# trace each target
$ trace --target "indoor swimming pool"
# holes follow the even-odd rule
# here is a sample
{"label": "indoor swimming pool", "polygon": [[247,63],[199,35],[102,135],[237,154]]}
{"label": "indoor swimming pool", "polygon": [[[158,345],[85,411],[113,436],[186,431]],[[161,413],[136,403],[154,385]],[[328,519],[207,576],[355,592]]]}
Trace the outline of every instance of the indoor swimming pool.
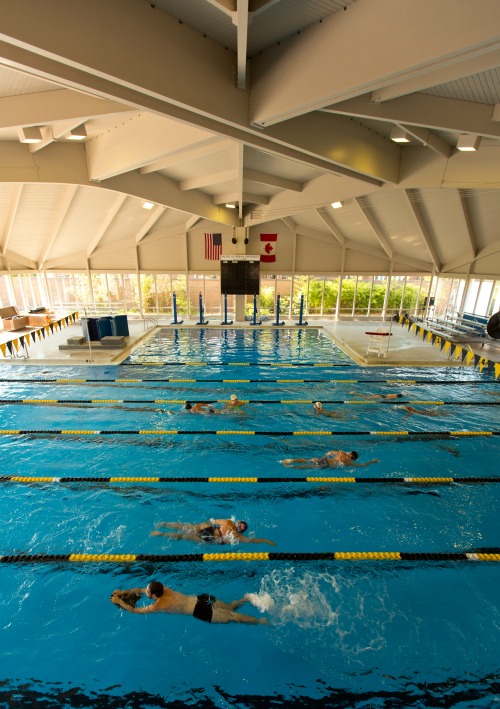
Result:
{"label": "indoor swimming pool", "polygon": [[[0,705],[10,707],[242,707],[492,707],[498,694],[499,563],[487,559],[498,552],[500,387],[492,375],[471,368],[360,368],[318,328],[162,329],[118,366],[6,366],[2,368],[0,447],[1,476],[0,617],[3,649],[0,673]],[[211,625],[183,615],[132,616],[109,603],[112,590],[146,586],[154,578],[187,595],[213,594],[226,602],[253,594],[241,611],[269,621],[269,625]],[[247,520],[246,538],[264,538],[276,544],[217,545],[152,535],[162,522],[198,523],[213,518]],[[330,450],[358,451],[357,467],[294,467],[281,461],[322,457]],[[186,402],[207,404],[202,414],[186,410]],[[385,558],[367,559],[366,552],[391,552]],[[323,414],[316,413],[313,402],[321,402]],[[229,406],[234,394],[242,406]]]}

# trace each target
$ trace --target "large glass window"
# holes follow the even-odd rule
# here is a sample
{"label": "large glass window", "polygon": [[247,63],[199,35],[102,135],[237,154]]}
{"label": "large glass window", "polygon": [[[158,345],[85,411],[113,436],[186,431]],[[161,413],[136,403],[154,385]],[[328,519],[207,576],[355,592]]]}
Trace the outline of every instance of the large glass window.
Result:
{"label": "large glass window", "polygon": [[[68,309],[81,309],[85,306],[97,311],[139,313],[138,274],[101,273],[75,273],[47,272],[15,274],[0,276],[0,306],[15,305],[22,312],[40,306]],[[406,312],[423,316],[429,296],[435,300],[428,311],[440,317],[454,317],[462,304],[464,291],[467,286],[464,311],[488,316],[500,309],[500,280],[484,279],[471,279],[468,283],[462,278],[433,278],[431,291],[431,276],[409,275],[392,277],[387,298],[387,313]],[[189,279],[189,315],[186,274],[163,274],[145,273],[140,276],[142,307],[144,314],[173,314],[173,293],[176,295],[177,315],[199,320],[199,294],[201,293],[205,316],[224,316],[224,304],[220,292],[220,274],[190,274]],[[298,275],[294,277],[272,274],[262,278],[259,304],[261,316],[275,316],[276,296],[280,295],[280,318],[299,317],[301,296],[305,296],[303,316],[335,316],[339,293],[339,276]],[[382,315],[388,282],[388,276],[350,276],[343,276],[339,312],[344,316]],[[227,317],[234,320],[236,298],[231,294],[227,299]],[[245,296],[245,314],[253,316],[253,296]]]}
{"label": "large glass window", "polygon": [[178,315],[187,315],[187,280],[185,274],[172,274],[171,278],[172,288],[172,296],[176,295],[176,309]]}
{"label": "large glass window", "polygon": [[139,301],[139,290],[137,274],[123,274],[123,303],[121,304],[119,309],[124,311],[126,313],[137,314],[140,312]]}
{"label": "large glass window", "polygon": [[481,283],[476,301],[474,313],[478,315],[485,316],[488,311],[488,307],[493,288],[493,280],[483,280]]}
{"label": "large glass window", "polygon": [[308,301],[308,315],[321,315],[323,310],[324,285],[325,279],[323,276],[310,275],[309,278]]}
{"label": "large glass window", "polygon": [[10,294],[10,289],[8,281],[8,276],[2,276],[0,279],[0,303],[1,307],[6,307],[13,304],[13,298]]}
{"label": "large glass window", "polygon": [[204,293],[205,315],[214,315],[219,316],[221,313],[221,298],[220,277],[217,273],[212,275],[205,275],[204,284]]}
{"label": "large glass window", "polygon": [[18,305],[18,310],[26,311],[42,305],[44,300],[39,288],[39,283],[37,273],[31,273],[29,274],[22,274],[12,275],[12,284],[16,302]]}
{"label": "large glass window", "polygon": [[488,316],[490,316],[499,311],[500,311],[500,280],[497,280],[495,283],[489,305],[488,312]]}
{"label": "large glass window", "polygon": [[[159,309],[159,302],[157,284],[155,274],[141,274],[140,280],[141,286],[141,292],[142,306],[144,314],[156,314]],[[168,279],[168,289],[170,289],[170,279]]]}
{"label": "large glass window", "polygon": [[449,310],[449,303],[453,288],[454,279],[450,278],[438,278],[437,281],[434,297],[434,316],[441,318],[446,316]]}
{"label": "large glass window", "polygon": [[189,317],[198,320],[200,316],[200,294],[203,300],[204,290],[204,274],[189,274],[188,281],[189,307]]}
{"label": "large glass window", "polygon": [[272,275],[261,276],[260,285],[260,312],[261,316],[269,316],[275,314],[276,284],[276,276]]}
{"label": "large glass window", "polygon": [[106,279],[106,275],[102,274],[92,273],[91,276],[93,299],[94,305],[103,305],[108,303],[108,289]]}
{"label": "large glass window", "polygon": [[324,291],[322,315],[329,315],[333,316],[336,314],[336,310],[339,288],[339,278],[330,278],[326,277],[324,280]]}
{"label": "large glass window", "polygon": [[388,277],[384,276],[376,276],[373,283],[370,313],[372,315],[382,315],[384,307],[386,293],[387,289]]}
{"label": "large glass window", "polygon": [[291,298],[292,280],[290,276],[276,276],[276,297],[280,296],[280,317],[286,318],[290,318]]}
{"label": "large glass window", "polygon": [[357,281],[355,304],[355,315],[367,315],[370,313],[372,285],[373,279],[371,276],[358,276]]}
{"label": "large glass window", "polygon": [[471,279],[469,282],[466,295],[464,307],[464,312],[469,313],[474,313],[474,310],[478,293],[479,292],[480,280],[476,279]]}
{"label": "large glass window", "polygon": [[308,276],[301,275],[299,276],[295,276],[293,280],[293,293],[292,316],[299,316],[300,314],[301,296],[304,296],[303,305],[303,316],[305,316],[308,311],[308,288],[309,278]]}

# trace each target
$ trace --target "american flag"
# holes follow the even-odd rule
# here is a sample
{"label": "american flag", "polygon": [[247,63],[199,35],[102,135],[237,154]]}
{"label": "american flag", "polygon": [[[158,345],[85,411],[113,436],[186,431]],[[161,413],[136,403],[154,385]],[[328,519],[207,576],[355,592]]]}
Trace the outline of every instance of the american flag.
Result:
{"label": "american flag", "polygon": [[219,260],[222,252],[222,233],[216,233],[212,234],[210,233],[205,233],[205,260]]}

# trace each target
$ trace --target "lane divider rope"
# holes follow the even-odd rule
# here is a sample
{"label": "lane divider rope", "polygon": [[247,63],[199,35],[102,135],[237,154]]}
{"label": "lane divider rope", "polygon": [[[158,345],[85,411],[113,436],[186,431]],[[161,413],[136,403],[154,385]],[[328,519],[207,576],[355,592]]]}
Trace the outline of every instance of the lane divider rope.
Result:
{"label": "lane divider rope", "polygon": [[0,563],[59,563],[63,562],[82,563],[119,563],[152,562],[158,563],[242,561],[316,561],[320,560],[339,561],[481,561],[500,561],[500,549],[494,548],[489,551],[483,552],[468,551],[462,552],[389,552],[385,551],[373,552],[343,552],[289,553],[267,552],[245,553],[231,552],[225,553],[189,554],[28,554],[4,555],[0,556]]}
{"label": "lane divider rope", "polygon": [[347,383],[352,384],[386,384],[406,386],[416,386],[433,384],[442,385],[474,385],[485,384],[489,386],[500,386],[500,381],[491,381],[483,379],[465,380],[435,380],[377,379],[373,380],[369,379],[364,380],[354,379],[194,379],[184,378],[180,379],[160,378],[118,378],[114,379],[52,378],[0,378],[0,382],[9,383],[53,383],[62,384],[85,383],[183,383],[255,383],[264,384],[287,383],[318,383],[341,384]]}
{"label": "lane divider rope", "polygon": [[318,476],[296,477],[211,477],[148,477],[144,476],[126,477],[98,477],[94,476],[84,477],[25,476],[9,475],[0,477],[0,483],[98,483],[102,484],[129,483],[269,483],[354,483],[369,484],[374,483],[397,484],[416,484],[431,485],[456,483],[461,484],[500,483],[500,477],[368,477],[364,478],[354,477],[326,477]]}
{"label": "lane divider rope", "polygon": [[[111,404],[115,403],[138,404],[186,404],[190,400],[170,399],[0,399],[0,404],[28,404],[32,405],[59,404]],[[458,401],[410,400],[397,399],[391,400],[328,400],[322,399],[322,403],[326,404],[343,405],[407,405],[464,406],[500,406],[500,401],[487,402],[473,401]],[[315,402],[314,398],[310,400],[303,399],[291,400],[262,400],[238,399],[241,404],[273,404],[296,405],[304,404],[311,405]],[[228,399],[207,400],[195,399],[199,403],[231,403]]]}
{"label": "lane divider rope", "polygon": [[155,436],[178,435],[216,435],[223,436],[227,435],[262,436],[365,436],[425,436],[438,437],[459,436],[463,437],[476,436],[500,436],[500,431],[330,431],[265,431],[243,430],[176,430],[162,429],[140,430],[94,430],[72,429],[62,430],[40,429],[0,429],[0,435],[98,435],[150,435]]}

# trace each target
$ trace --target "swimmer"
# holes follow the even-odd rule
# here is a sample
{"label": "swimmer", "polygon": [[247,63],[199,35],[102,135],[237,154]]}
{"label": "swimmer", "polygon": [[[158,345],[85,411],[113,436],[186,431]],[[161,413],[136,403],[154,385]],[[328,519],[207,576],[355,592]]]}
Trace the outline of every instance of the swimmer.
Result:
{"label": "swimmer", "polygon": [[246,597],[228,604],[208,594],[204,594],[197,596],[190,596],[174,591],[157,581],[151,581],[146,588],[131,590],[136,594],[143,594],[154,602],[150,605],[138,608],[124,600],[123,595],[132,591],[115,590],[111,596],[111,602],[130,613],[140,614],[163,613],[192,616],[207,623],[220,624],[225,623],[268,624],[267,618],[258,618],[236,612],[237,608],[249,601]]}
{"label": "swimmer", "polygon": [[179,540],[185,540],[199,542],[223,544],[250,543],[258,544],[263,543],[273,546],[277,545],[273,542],[263,538],[248,538],[243,535],[248,527],[246,521],[239,521],[235,523],[229,519],[212,519],[209,521],[197,524],[170,522],[163,522],[156,525],[158,527],[167,527],[178,530],[177,532],[162,532],[155,530],[150,533],[150,536],[164,536]]}
{"label": "swimmer", "polygon": [[240,408],[244,406],[245,402],[241,401],[236,394],[231,394],[229,402],[225,403],[223,407],[222,406],[222,411],[233,408]]}
{"label": "swimmer", "polygon": [[204,403],[200,402],[192,404],[190,402],[186,402],[184,409],[190,413],[206,413],[213,414],[218,412],[214,409],[209,403]]}
{"label": "swimmer", "polygon": [[323,409],[323,404],[320,402],[314,402],[314,415],[322,415],[328,417],[339,419],[344,419],[347,417],[343,413],[339,413],[334,411],[327,411]]}
{"label": "swimmer", "polygon": [[318,468],[323,469],[327,468],[350,467],[366,467],[373,463],[378,463],[379,459],[373,459],[365,463],[360,464],[355,462],[359,456],[356,451],[347,452],[338,450],[333,450],[328,452],[325,456],[307,459],[303,458],[291,459],[285,459],[280,462],[287,467],[304,468]]}
{"label": "swimmer", "polygon": [[435,416],[441,416],[441,415],[445,416],[446,414],[445,412],[438,409],[417,409],[411,406],[407,405],[399,405],[395,408],[401,409],[406,411],[405,416],[402,418],[407,418],[409,415],[414,414],[437,417]]}
{"label": "swimmer", "polygon": [[355,395],[368,400],[380,399],[393,400],[398,398],[402,398],[403,395],[401,393],[393,394],[369,394],[359,393],[355,391],[350,391],[349,394]]}

